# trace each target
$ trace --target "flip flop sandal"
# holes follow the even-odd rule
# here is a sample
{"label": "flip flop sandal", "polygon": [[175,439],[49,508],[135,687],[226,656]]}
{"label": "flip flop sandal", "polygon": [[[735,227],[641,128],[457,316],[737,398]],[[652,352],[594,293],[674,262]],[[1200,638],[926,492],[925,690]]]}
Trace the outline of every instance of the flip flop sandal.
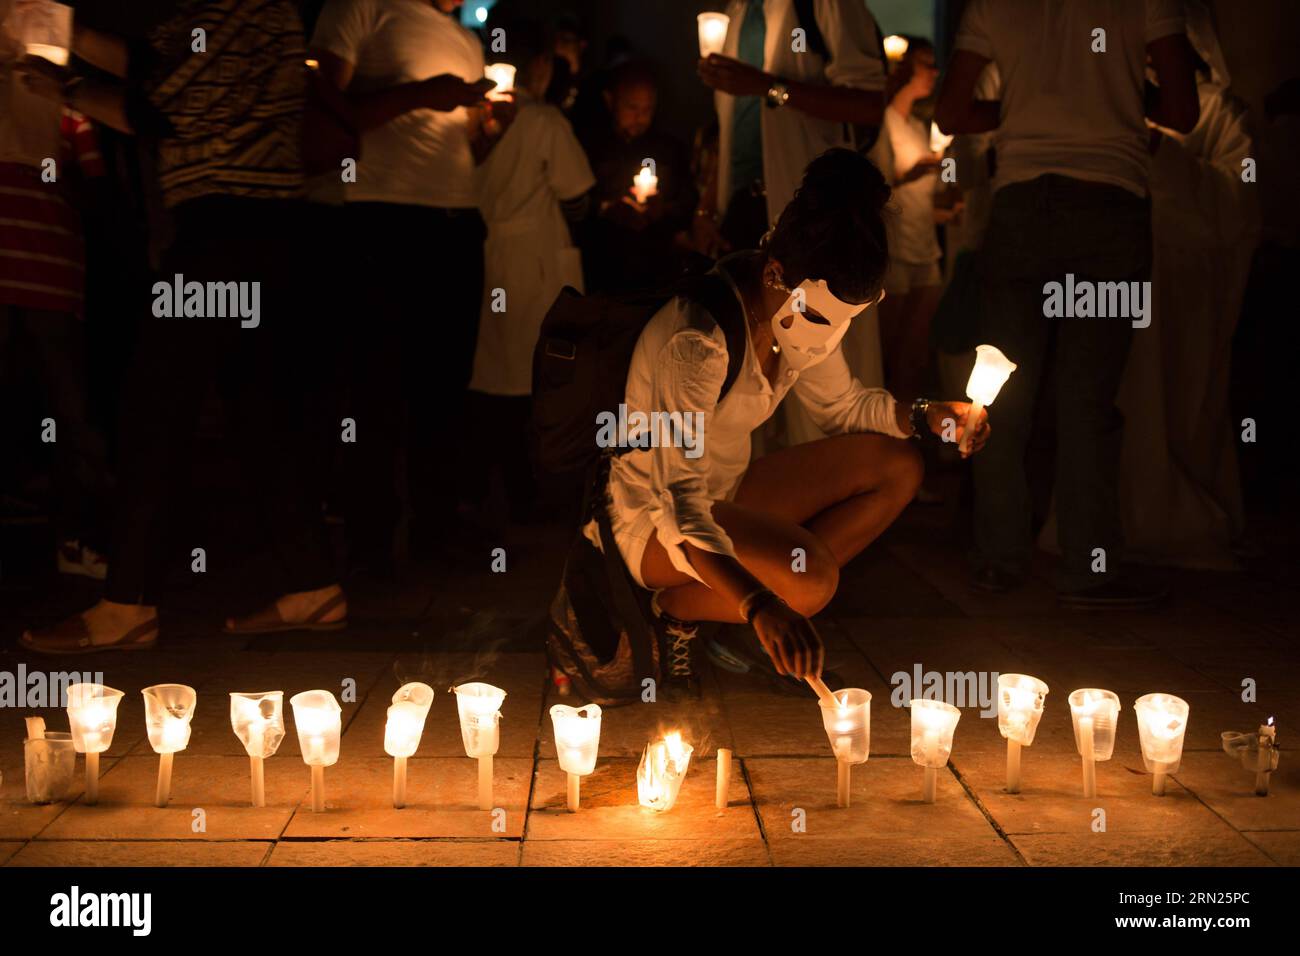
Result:
{"label": "flip flop sandal", "polygon": [[252,635],[262,635],[298,631],[321,632],[343,630],[347,625],[346,618],[337,621],[323,622],[321,618],[346,600],[344,593],[340,592],[321,605],[302,622],[286,622],[279,615],[274,603],[266,609],[235,620],[232,627],[229,622],[223,626],[223,633],[243,636]]}
{"label": "flip flop sandal", "polygon": [[104,644],[93,644],[83,615],[78,615],[44,630],[24,632],[20,644],[26,649],[44,654],[68,656],[90,654],[106,651],[134,651],[151,649],[156,645],[159,624],[156,616],[134,627],[115,642]]}

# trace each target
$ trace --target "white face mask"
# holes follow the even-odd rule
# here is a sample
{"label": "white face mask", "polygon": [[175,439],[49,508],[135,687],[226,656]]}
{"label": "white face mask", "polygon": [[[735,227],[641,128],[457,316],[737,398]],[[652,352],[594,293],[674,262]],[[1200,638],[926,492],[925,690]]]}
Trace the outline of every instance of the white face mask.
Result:
{"label": "white face mask", "polygon": [[[791,369],[800,370],[820,362],[834,350],[848,330],[851,320],[870,305],[845,303],[834,296],[824,280],[804,280],[790,295],[771,321],[775,338]],[[783,324],[787,318],[791,319],[789,329]],[[819,317],[822,321],[810,321],[809,316]]]}

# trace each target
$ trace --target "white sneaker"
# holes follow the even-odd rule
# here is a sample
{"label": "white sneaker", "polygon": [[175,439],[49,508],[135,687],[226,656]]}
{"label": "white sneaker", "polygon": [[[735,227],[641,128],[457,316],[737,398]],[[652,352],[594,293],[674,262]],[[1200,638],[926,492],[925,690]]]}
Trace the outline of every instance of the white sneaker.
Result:
{"label": "white sneaker", "polygon": [[79,541],[64,541],[57,549],[56,556],[58,571],[64,574],[79,575],[102,581],[106,578],[108,564],[103,557],[92,549],[81,545]]}

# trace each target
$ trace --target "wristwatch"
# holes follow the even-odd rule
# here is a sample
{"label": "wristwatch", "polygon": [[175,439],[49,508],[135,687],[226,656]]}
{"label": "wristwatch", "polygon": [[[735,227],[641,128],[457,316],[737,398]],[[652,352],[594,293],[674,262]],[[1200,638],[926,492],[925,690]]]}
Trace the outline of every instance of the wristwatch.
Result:
{"label": "wristwatch", "polygon": [[774,109],[785,106],[788,102],[790,98],[790,91],[788,85],[778,80],[773,82],[766,94],[766,107]]}
{"label": "wristwatch", "polygon": [[928,432],[928,409],[931,403],[929,399],[917,398],[912,403],[909,416],[913,431],[912,437],[920,439]]}

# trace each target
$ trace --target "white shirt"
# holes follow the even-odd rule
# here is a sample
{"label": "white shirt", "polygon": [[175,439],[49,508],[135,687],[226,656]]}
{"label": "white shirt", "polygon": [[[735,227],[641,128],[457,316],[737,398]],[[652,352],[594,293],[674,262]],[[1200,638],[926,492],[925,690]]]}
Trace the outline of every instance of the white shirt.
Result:
{"label": "white shirt", "polygon": [[[762,0],[766,25],[764,70],[783,79],[876,91],[883,90],[885,82],[878,32],[864,0],[814,0],[814,14],[832,57],[829,65],[813,51],[793,52],[792,31],[800,25],[793,0]],[[830,148],[853,145],[844,124],[819,120],[788,106],[777,109],[763,109],[761,123],[764,178],[770,224],[774,224],[798,188],[807,164]],[[718,213],[724,213],[733,191],[730,174],[735,98],[727,93],[714,94],[719,123]],[[722,54],[737,59],[740,29],[746,7],[745,0],[730,0],[725,12],[731,19]]]}
{"label": "white shirt", "polygon": [[889,250],[891,259],[911,264],[924,264],[937,261],[941,256],[934,221],[934,193],[939,180],[937,169],[905,184],[897,185],[903,176],[913,168],[919,160],[930,155],[928,125],[914,115],[903,116],[890,106],[885,112],[885,126],[880,140],[888,139],[894,166],[884,171],[894,185],[891,200],[892,208],[886,221],[889,227]]}
{"label": "white shirt", "polygon": [[29,92],[13,67],[26,53],[15,31],[16,24],[9,18],[14,10],[12,0],[0,0],[0,162],[11,163],[40,168],[46,159],[60,160],[62,155],[61,119],[62,105],[58,102]]}
{"label": "white shirt", "polygon": [[674,411],[703,414],[703,454],[692,459],[684,448],[666,447],[632,450],[615,459],[609,476],[615,531],[648,519],[675,567],[699,580],[682,547],[685,541],[704,551],[736,556],[730,538],[712,517],[712,502],[732,499],[750,462],[750,433],[770,417],[791,390],[826,435],[871,431],[905,439],[895,423],[895,400],[885,389],[867,389],[851,375],[839,346],[818,363],[799,371],[790,369],[782,355],[772,383],[764,377],[747,330],[746,356],[736,381],[720,404],[717,399],[726,375],[728,359],[724,332],[697,305],[676,297],[661,308],[645,327],[634,351],[626,389],[627,414]]}
{"label": "white shirt", "polygon": [[[1149,159],[1149,136],[1144,117],[1144,87],[1146,48],[1151,42],[1185,30],[1180,0],[970,0],[954,45],[995,61],[1002,80],[1001,121],[995,135],[997,167],[994,189],[1051,173],[1119,186],[1139,195],[1146,195]],[[1095,30],[1105,30],[1106,53],[1093,52]]]}
{"label": "white shirt", "polygon": [[[484,59],[480,41],[451,15],[442,13],[426,0],[329,0],[317,23],[311,46],[331,53],[356,67],[350,91],[371,92],[448,73],[472,83],[484,78]],[[376,128],[363,131],[356,183],[349,184],[344,191],[346,201],[375,201],[449,208],[475,207],[474,164],[468,138],[466,109],[459,108],[447,113],[424,108],[405,113]]]}

